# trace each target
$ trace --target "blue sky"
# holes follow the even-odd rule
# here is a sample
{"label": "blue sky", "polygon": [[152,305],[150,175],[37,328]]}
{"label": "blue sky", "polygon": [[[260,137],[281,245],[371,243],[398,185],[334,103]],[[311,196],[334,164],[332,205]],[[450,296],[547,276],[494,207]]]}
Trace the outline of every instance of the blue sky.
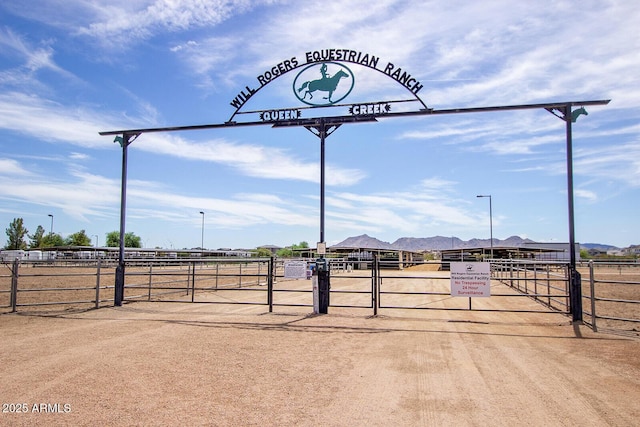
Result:
{"label": "blue sky", "polygon": [[[0,6],[0,220],[6,229],[13,218],[22,217],[31,233],[41,224],[49,233],[53,214],[55,232],[66,236],[82,229],[101,245],[107,232],[119,229],[121,147],[110,137],[97,135],[99,131],[222,123],[236,110],[230,104],[237,94],[276,64],[321,49],[337,48],[369,53],[401,67],[421,82],[420,99],[434,109],[609,99],[610,105],[589,107],[573,126],[576,240],[626,246],[640,243],[640,37],[640,4],[628,1],[482,1],[266,1],[72,0],[4,0]],[[492,194],[494,238],[517,235],[539,241],[569,241],[564,122],[544,110],[520,111],[387,119],[374,123],[344,125],[326,140],[326,240],[329,245],[363,232],[390,243],[401,237],[457,236],[464,239],[489,237],[489,202],[477,194]],[[319,240],[319,139],[303,128],[277,129],[261,126],[186,132],[143,134],[129,148],[127,230],[140,236],[145,247],[188,248],[200,246],[202,215],[205,211],[204,247],[252,248],[264,244],[286,245]],[[397,82],[369,68],[348,64],[355,76],[354,89],[344,103],[408,97]],[[242,109],[302,107],[291,91],[298,70],[280,76],[256,93]]]}

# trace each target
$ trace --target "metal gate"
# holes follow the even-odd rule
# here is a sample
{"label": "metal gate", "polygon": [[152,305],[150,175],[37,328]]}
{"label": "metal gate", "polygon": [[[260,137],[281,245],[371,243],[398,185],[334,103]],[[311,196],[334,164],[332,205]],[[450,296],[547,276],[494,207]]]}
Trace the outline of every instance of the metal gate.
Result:
{"label": "metal gate", "polygon": [[[330,263],[330,307],[359,309],[375,315],[381,310],[454,310],[570,313],[569,282],[569,266],[565,263],[519,261],[509,260],[492,262],[491,298],[463,298],[451,296],[449,267],[441,262],[429,262],[408,264],[374,258],[369,260],[333,259]],[[314,307],[311,280],[287,280],[283,273],[283,260],[265,259],[128,260],[124,301],[191,302],[225,305],[251,305],[268,306],[269,313],[276,307]],[[99,307],[113,302],[108,293],[112,288],[105,279],[114,275],[114,262],[84,261],[69,263],[12,263],[0,280],[1,305],[15,312],[21,307],[47,306],[64,304]]]}
{"label": "metal gate", "polygon": [[[375,316],[380,309],[389,310],[434,310],[557,313],[569,314],[571,309],[569,295],[569,264],[556,262],[500,261],[491,261],[491,296],[487,298],[466,298],[451,296],[451,278],[448,264],[438,261],[408,264],[404,262],[379,260],[375,258],[370,261],[333,261],[331,265],[343,264],[342,268],[332,267],[331,284],[331,307],[365,308],[372,309]],[[531,299],[537,303],[531,305]]]}

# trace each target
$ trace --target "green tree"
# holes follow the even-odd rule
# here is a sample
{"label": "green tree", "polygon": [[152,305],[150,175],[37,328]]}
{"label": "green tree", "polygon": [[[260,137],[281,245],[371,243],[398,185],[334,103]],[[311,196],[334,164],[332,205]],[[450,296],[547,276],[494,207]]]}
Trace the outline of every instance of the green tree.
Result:
{"label": "green tree", "polygon": [[23,250],[27,248],[27,245],[23,238],[28,234],[28,230],[24,226],[22,218],[14,218],[14,220],[10,223],[9,228],[6,229],[6,233],[9,238],[5,247],[5,249],[12,250]]}
{"label": "green tree", "polygon": [[119,232],[117,231],[113,231],[106,234],[106,241],[105,245],[108,247],[118,247],[119,245]]}
{"label": "green tree", "polygon": [[253,252],[255,257],[263,258],[266,257],[271,257],[272,255],[271,251],[267,248],[258,248]]}
{"label": "green tree", "polygon": [[39,224],[36,230],[36,231],[33,235],[29,235],[30,242],[29,247],[32,248],[38,248],[42,247],[42,242],[44,235],[45,231],[43,227]]}
{"label": "green tree", "polygon": [[305,241],[303,241],[298,244],[292,244],[291,246],[284,248],[280,249],[275,253],[279,257],[292,257],[294,254],[294,250],[299,249],[308,249],[309,247],[308,243]]}
{"label": "green tree", "polygon": [[[129,232],[124,234],[124,246],[127,247],[137,248],[141,248],[141,239],[138,235],[137,237],[133,232]],[[119,247],[120,234],[119,231],[113,231],[106,234],[106,247]]]}
{"label": "green tree", "polygon": [[277,250],[275,255],[281,258],[288,258],[292,257],[292,248],[290,247],[285,247],[287,248],[282,248]]}
{"label": "green tree", "polygon": [[85,229],[80,231],[72,234],[68,236],[65,240],[65,244],[71,246],[91,246],[91,240],[86,234]]}
{"label": "green tree", "polygon": [[65,242],[61,235],[57,233],[50,233],[42,237],[41,246],[39,247],[57,247],[64,246]]}

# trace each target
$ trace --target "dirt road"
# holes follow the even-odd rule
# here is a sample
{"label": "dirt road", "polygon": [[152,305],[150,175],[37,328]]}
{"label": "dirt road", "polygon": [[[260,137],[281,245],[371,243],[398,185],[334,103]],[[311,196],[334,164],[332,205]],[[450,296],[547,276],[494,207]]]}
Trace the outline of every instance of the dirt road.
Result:
{"label": "dirt road", "polygon": [[311,317],[303,307],[291,312],[265,313],[264,307],[241,307],[230,311],[227,307],[198,304],[134,303],[119,307],[50,316],[5,314],[0,316],[1,402],[0,425],[142,425],[295,426],[391,425],[396,426],[491,425],[632,426],[640,420],[640,340],[594,332],[557,314],[476,313],[395,311],[376,317],[332,308],[328,315]]}

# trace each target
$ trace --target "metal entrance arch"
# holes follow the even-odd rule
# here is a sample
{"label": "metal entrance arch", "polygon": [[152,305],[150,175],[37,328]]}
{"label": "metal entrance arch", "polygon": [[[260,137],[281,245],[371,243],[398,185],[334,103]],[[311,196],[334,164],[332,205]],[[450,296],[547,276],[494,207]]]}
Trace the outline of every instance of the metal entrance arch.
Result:
{"label": "metal entrance arch", "polygon": [[[325,239],[324,221],[325,213],[324,199],[325,155],[325,138],[344,124],[353,123],[376,122],[380,119],[402,117],[534,109],[544,109],[566,122],[567,177],[571,284],[570,282],[571,308],[574,321],[582,320],[580,276],[576,269],[573,192],[572,124],[580,114],[587,114],[583,106],[606,105],[611,100],[566,101],[562,102],[448,109],[439,110],[427,108],[425,103],[416,95],[421,87],[416,85],[414,78],[414,99],[354,104],[327,105],[327,107],[349,107],[352,114],[309,118],[299,118],[301,109],[317,107],[250,111],[244,113],[258,113],[263,120],[239,122],[233,120],[246,102],[259,90],[246,87],[247,93],[241,92],[231,104],[237,109],[226,123],[182,126],[105,131],[98,133],[104,136],[116,136],[115,142],[119,142],[122,148],[122,169],[120,223],[120,246],[118,267],[116,271],[114,304],[118,306],[122,304],[124,293],[125,264],[124,259],[124,242],[126,214],[127,154],[129,145],[143,133],[187,131],[251,126],[294,127],[303,127],[310,131],[320,139],[321,160],[320,195],[320,243],[324,245]],[[392,112],[386,108],[391,102],[417,102],[423,107],[416,111]],[[327,294],[326,302],[319,312],[325,313],[328,306],[329,275],[327,270],[320,279],[320,292]],[[339,61],[354,63],[378,70],[377,63],[368,62],[364,64],[364,58],[353,56],[353,51],[347,51],[350,56]],[[291,60],[276,77],[301,66]],[[394,78],[395,74],[388,73],[390,78],[401,84],[402,79]],[[359,114],[353,114],[355,106]],[[320,63],[325,59],[320,60],[312,62]],[[389,63],[385,71],[393,64]],[[573,107],[579,107],[574,112]]]}

